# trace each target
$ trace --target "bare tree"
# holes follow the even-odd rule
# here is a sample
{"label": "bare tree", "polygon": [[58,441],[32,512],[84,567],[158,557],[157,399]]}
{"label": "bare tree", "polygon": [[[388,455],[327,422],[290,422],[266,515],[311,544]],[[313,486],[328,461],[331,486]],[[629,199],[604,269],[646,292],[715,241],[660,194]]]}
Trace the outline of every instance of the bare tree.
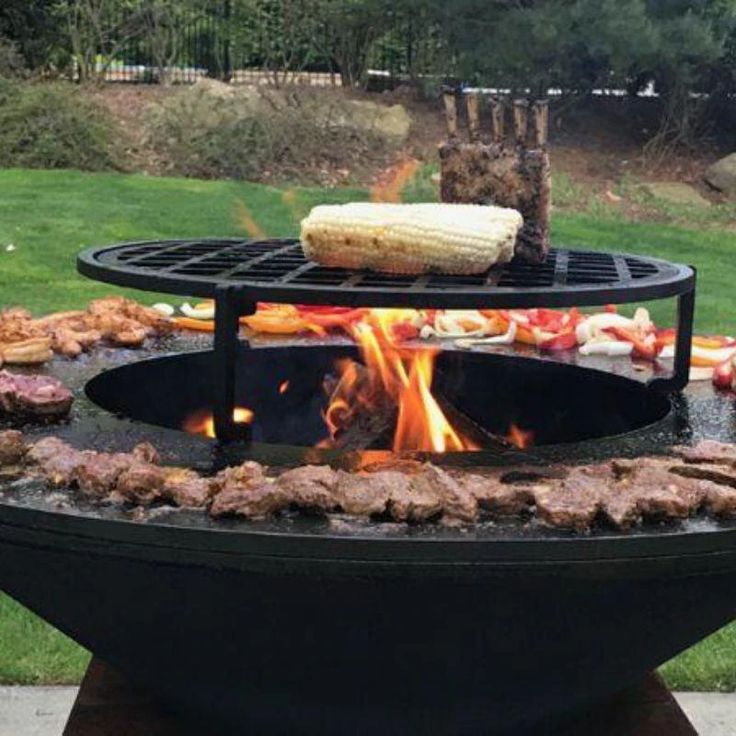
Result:
{"label": "bare tree", "polygon": [[56,11],[66,21],[70,42],[77,66],[78,77],[81,82],[90,81],[102,81],[116,55],[126,44],[142,35],[145,28],[143,21],[141,4],[136,0],[59,0],[56,5]]}
{"label": "bare tree", "polygon": [[182,0],[143,0],[141,10],[144,37],[157,70],[157,77],[160,84],[169,85],[172,80],[172,68],[179,59],[182,49],[184,37],[182,30],[187,23],[194,23],[202,14],[202,2]]}

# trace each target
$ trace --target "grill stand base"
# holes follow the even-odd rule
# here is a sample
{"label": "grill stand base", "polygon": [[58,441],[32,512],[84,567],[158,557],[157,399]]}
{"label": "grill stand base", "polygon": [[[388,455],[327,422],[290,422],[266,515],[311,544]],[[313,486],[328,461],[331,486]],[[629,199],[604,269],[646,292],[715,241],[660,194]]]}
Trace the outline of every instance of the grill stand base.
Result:
{"label": "grill stand base", "polygon": [[[145,692],[135,687],[127,679],[99,660],[93,659],[88,669],[64,732],[63,736],[180,736],[202,736],[202,730],[180,723],[174,715]],[[543,729],[545,736],[647,736],[698,736],[696,731],[658,675],[650,673],[639,686],[622,692],[607,703],[579,716],[558,730]],[[217,736],[208,729],[208,736]]]}

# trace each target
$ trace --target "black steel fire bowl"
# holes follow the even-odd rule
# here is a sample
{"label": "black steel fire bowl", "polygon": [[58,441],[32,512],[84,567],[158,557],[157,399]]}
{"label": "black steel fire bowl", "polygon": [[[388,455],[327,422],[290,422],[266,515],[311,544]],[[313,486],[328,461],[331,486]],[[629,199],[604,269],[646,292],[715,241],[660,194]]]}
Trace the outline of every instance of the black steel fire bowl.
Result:
{"label": "black steel fire bowl", "polygon": [[[142,513],[118,507],[95,507],[70,494],[51,494],[29,484],[0,483],[0,585],[6,592],[199,724],[199,734],[473,734],[547,732],[551,723],[638,680],[643,674],[732,620],[736,609],[736,524],[698,519],[623,533],[601,530],[585,535],[566,534],[529,523],[483,524],[467,528],[412,526],[296,516],[256,522],[214,522],[198,512],[156,509]],[[506,356],[485,361],[486,396],[499,401],[504,422],[518,405],[541,426],[567,431],[570,444],[542,445],[523,457],[523,462],[577,461],[668,452],[670,446],[707,437],[736,441],[734,398],[694,383],[670,406],[641,389],[637,375],[613,360],[614,376],[573,365],[559,365]],[[76,362],[55,361],[49,369],[75,390],[77,401],[69,424],[30,432],[38,436],[52,432],[79,446],[126,450],[143,438],[155,442],[168,462],[206,469],[227,461],[213,442],[176,431],[181,413],[206,400],[216,369],[209,351],[127,365],[135,357],[125,351],[101,351]],[[277,410],[283,434],[265,419],[254,426],[254,443],[244,452],[273,465],[321,459],[291,444],[314,434],[314,374],[332,360],[335,346],[312,351],[303,347],[253,349],[239,373],[239,399],[266,402],[260,409],[276,413],[269,395],[276,380],[291,380],[299,391]],[[448,390],[472,410],[471,387],[481,374],[471,359],[448,357],[440,372]],[[176,338],[156,351],[138,352],[137,359],[208,346],[202,339]],[[519,462],[518,453],[486,453],[445,462]],[[504,403],[493,379],[512,376],[516,399]],[[148,420],[145,424],[97,407],[83,394],[87,380],[112,367],[116,369],[91,382],[88,394],[109,410]],[[563,416],[566,406],[582,406],[589,415],[611,414],[611,424],[577,415]],[[533,401],[517,401],[525,387],[531,397],[549,397],[535,412]],[[248,387],[261,380],[260,400]],[[478,401],[478,420],[491,408]],[[289,425],[290,411],[302,419]]]}

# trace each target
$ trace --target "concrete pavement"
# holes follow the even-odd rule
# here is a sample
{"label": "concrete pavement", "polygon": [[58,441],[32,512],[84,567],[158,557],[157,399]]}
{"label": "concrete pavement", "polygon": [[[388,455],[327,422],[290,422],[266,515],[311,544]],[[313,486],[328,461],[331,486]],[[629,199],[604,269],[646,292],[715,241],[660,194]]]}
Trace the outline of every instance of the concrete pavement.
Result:
{"label": "concrete pavement", "polygon": [[[77,688],[69,687],[0,687],[0,736],[60,736],[76,696]],[[676,693],[677,700],[687,714],[700,736],[736,736],[736,694],[692,693]]]}

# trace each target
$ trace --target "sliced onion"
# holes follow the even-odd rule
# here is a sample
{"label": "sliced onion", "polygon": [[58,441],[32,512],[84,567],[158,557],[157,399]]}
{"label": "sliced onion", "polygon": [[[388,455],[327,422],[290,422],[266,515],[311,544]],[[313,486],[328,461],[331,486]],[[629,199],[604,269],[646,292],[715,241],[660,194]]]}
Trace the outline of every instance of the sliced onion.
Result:
{"label": "sliced onion", "polygon": [[693,382],[709,381],[713,380],[714,368],[710,367],[690,367],[689,380]]}
{"label": "sliced onion", "polygon": [[499,335],[491,337],[472,339],[459,339],[454,342],[460,349],[471,349],[476,346],[497,345],[509,345],[513,344],[516,338],[517,330],[517,325],[515,321],[510,321],[508,331],[503,335]]}
{"label": "sliced onion", "polygon": [[612,357],[619,356],[629,356],[633,351],[634,345],[628,342],[613,340],[607,340],[603,341],[590,341],[580,346],[579,351],[583,356],[598,355],[604,355]]}
{"label": "sliced onion", "polygon": [[172,317],[175,313],[175,309],[172,305],[162,302],[154,304],[152,308],[157,311],[164,316],[168,317]]}
{"label": "sliced onion", "polygon": [[189,303],[185,303],[181,306],[180,310],[186,317],[194,319],[205,320],[213,320],[215,316],[215,309],[214,304],[200,307],[192,307]]}

